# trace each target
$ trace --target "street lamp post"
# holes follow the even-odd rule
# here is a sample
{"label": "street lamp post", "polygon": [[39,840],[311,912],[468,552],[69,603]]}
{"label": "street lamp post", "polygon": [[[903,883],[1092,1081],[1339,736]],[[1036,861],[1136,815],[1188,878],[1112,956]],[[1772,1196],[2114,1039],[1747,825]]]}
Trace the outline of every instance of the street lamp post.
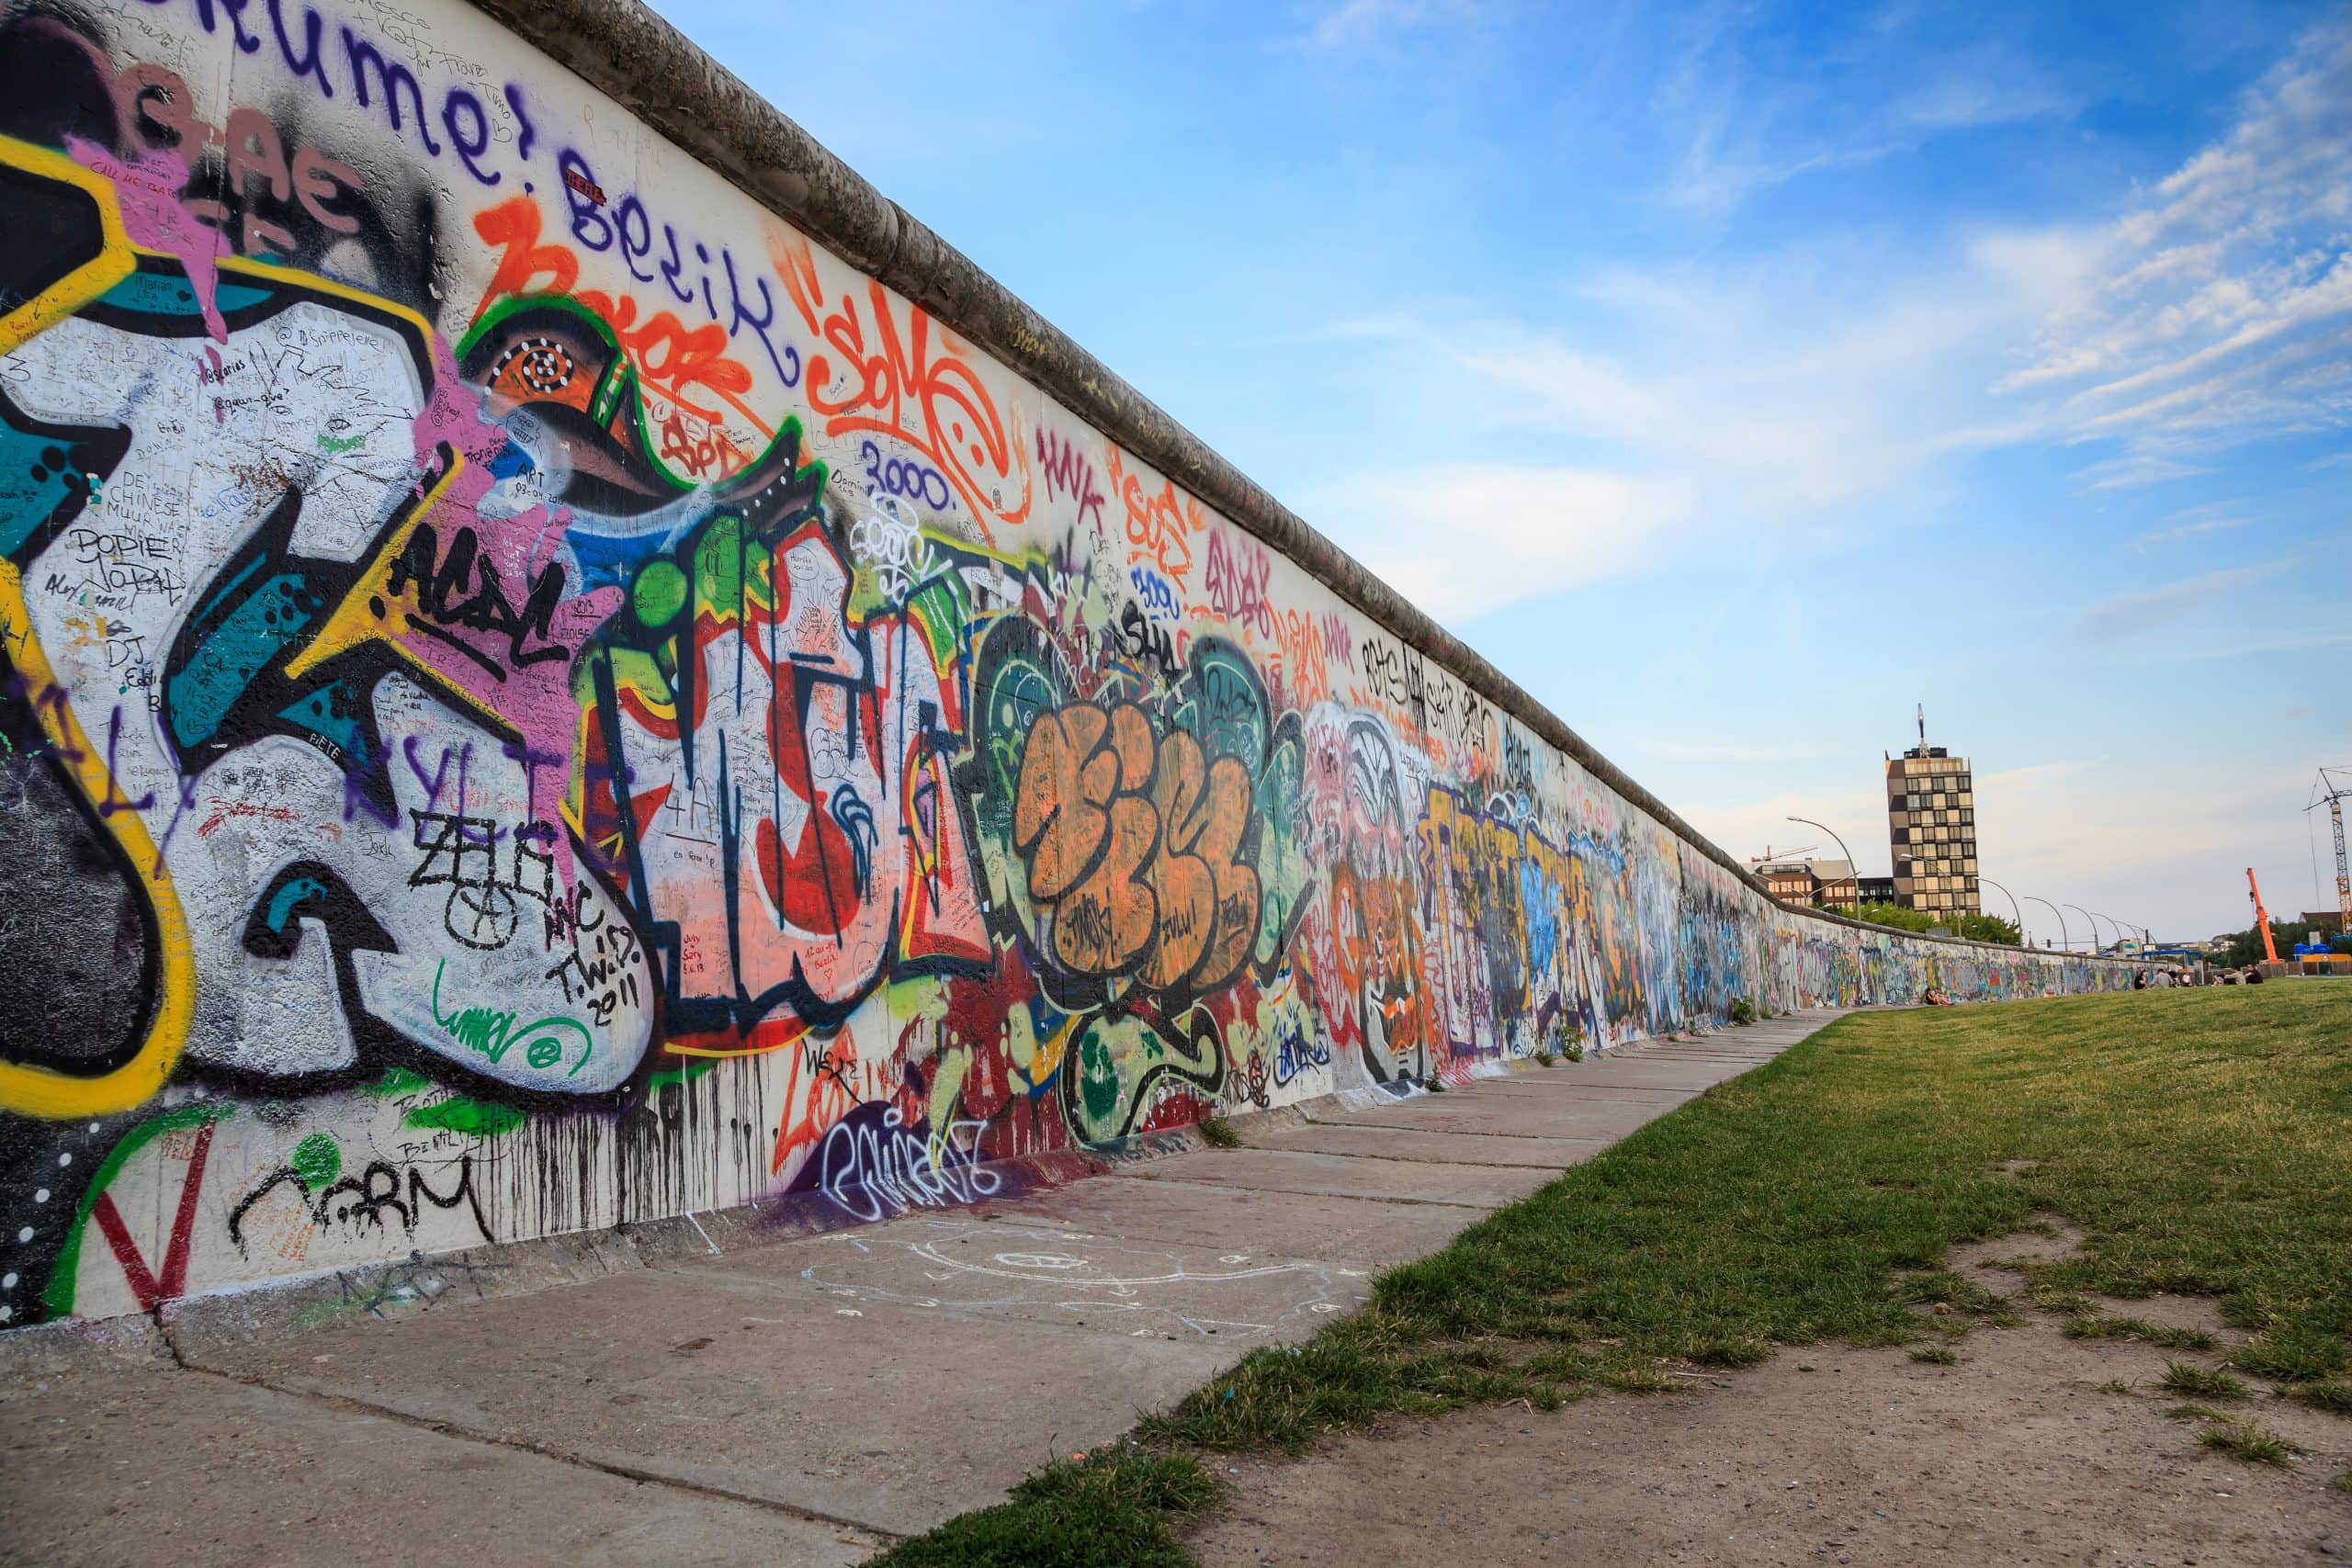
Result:
{"label": "street lamp post", "polygon": [[[2092,916],[2091,912],[2080,906],[2068,904],[2067,907],[2086,915],[2086,922],[2091,926],[2091,936],[2094,953],[2098,951],[2099,941],[2096,920]],[[2120,944],[2120,927],[2119,929],[2119,946]]]}
{"label": "street lamp post", "polygon": [[2091,952],[2098,952],[2098,921],[2091,919],[2091,913],[2077,903],[2071,903],[2066,907],[2082,916],[2091,929]]}
{"label": "street lamp post", "polygon": [[2013,913],[2017,918],[2017,922],[2020,942],[2024,942],[2025,932],[2021,913],[2016,897],[2001,885],[1979,874],[1980,880],[2000,891],[2008,898],[2012,905]]}
{"label": "street lamp post", "polygon": [[1798,817],[1791,816],[1786,818],[1792,822],[1814,826],[1829,834],[1847,856],[1853,885],[1853,899],[1848,908],[1858,908],[1860,904],[1859,890],[1859,866],[1840,836],[1835,830],[1825,824]]}
{"label": "street lamp post", "polygon": [[2071,952],[2071,936],[2064,919],[2063,913],[2057,906],[2045,899],[2031,896],[2027,896],[2027,900],[2038,903],[2049,908],[2057,918],[2061,925],[2062,938],[2065,950]]}
{"label": "street lamp post", "polygon": [[[2116,926],[2119,933],[2119,953],[2123,940],[2122,933],[2137,928],[2127,926],[2110,915],[2102,915]],[[2154,945],[2147,941],[2143,931],[2143,954],[2148,947]]]}

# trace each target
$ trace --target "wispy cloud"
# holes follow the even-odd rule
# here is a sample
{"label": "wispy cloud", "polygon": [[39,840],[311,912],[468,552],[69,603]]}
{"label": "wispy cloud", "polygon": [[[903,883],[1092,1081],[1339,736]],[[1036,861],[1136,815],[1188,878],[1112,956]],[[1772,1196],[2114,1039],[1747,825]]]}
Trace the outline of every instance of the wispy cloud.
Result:
{"label": "wispy cloud", "polygon": [[1795,69],[1751,28],[1723,21],[1703,8],[1689,27],[1682,60],[1660,90],[1661,106],[1690,128],[1662,197],[1668,205],[1713,217],[1725,217],[1761,193],[1808,175],[1864,166],[1917,150],[1939,137],[2070,113],[2076,100],[2032,62],[1989,44],[1935,52],[1924,64],[1905,28],[1855,33],[1835,61],[1805,62],[1821,69]]}
{"label": "wispy cloud", "polygon": [[1782,761],[1801,760],[1819,755],[1817,749],[1804,747],[1747,745],[1725,741],[1695,741],[1638,737],[1627,744],[1632,750],[1680,761]]}
{"label": "wispy cloud", "polygon": [[1985,408],[1982,388],[2003,344],[2030,330],[2073,273],[2059,238],[2031,243],[1982,242],[1935,271],[1908,267],[1895,279],[1869,279],[1831,244],[1780,256],[1746,256],[1736,269],[1693,265],[1583,278],[1582,302],[1611,325],[1608,346],[1521,319],[1426,320],[1394,311],[1347,321],[1343,336],[1377,365],[1361,373],[1449,388],[1454,429],[1487,446],[1577,453],[1575,462],[1470,467],[1434,485],[1416,468],[1306,491],[1301,501],[1367,563],[1424,599],[1435,592],[1461,617],[1664,562],[1663,542],[1687,519],[1703,516],[1715,557],[1807,549],[1883,525],[1883,508],[1943,459],[2033,436],[2039,428]]}
{"label": "wispy cloud", "polygon": [[[2103,755],[2050,761],[1976,774],[1975,795],[1982,863],[1986,874],[2026,900],[2022,910],[2035,941],[2059,936],[2055,916],[2032,900],[2041,897],[2097,910],[2102,918],[2154,927],[2159,939],[2203,938],[2245,905],[2244,866],[2276,863],[2281,841],[2272,818],[2297,811],[2310,784],[2309,765],[2232,770],[2224,779],[2197,765],[2162,770],[2153,778],[2135,758],[2119,770],[2118,758]],[[1863,874],[1883,874],[1891,854],[1883,830],[1884,799],[1874,792],[1843,791],[1729,802],[1696,802],[1683,809],[1688,819],[1720,845],[1740,856],[1805,841],[1786,816],[1799,814],[1836,825],[1860,857]],[[2160,875],[2147,876],[2151,844],[2165,845]],[[2007,915],[2007,898],[1987,884],[1985,907]],[[2079,942],[2084,919],[2070,908],[2064,918]]]}
{"label": "wispy cloud", "polygon": [[2283,563],[2274,562],[2208,572],[2151,591],[2116,596],[2098,603],[2083,615],[2078,624],[2079,634],[2091,641],[2110,642],[2135,636],[2176,621],[2278,570]]}
{"label": "wispy cloud", "polygon": [[1565,466],[1461,463],[1366,469],[1307,492],[1308,513],[1343,521],[1346,542],[1373,570],[1441,620],[1456,625],[1501,604],[1591,585],[1651,565],[1668,535],[1691,515],[1689,486],[1623,472]]}
{"label": "wispy cloud", "polygon": [[2209,467],[2151,452],[2137,452],[2085,467],[2072,475],[2086,490],[2094,491],[2129,490],[2197,477],[2211,471]]}
{"label": "wispy cloud", "polygon": [[2153,662],[2190,663],[2312,653],[2352,646],[2352,630],[2316,628],[2251,637],[2243,637],[2199,642],[2170,641],[2159,647],[2135,652],[2133,666],[2143,669]]}
{"label": "wispy cloud", "polygon": [[[2151,784],[2136,764],[2121,773],[2104,758],[2099,764],[2006,784],[1980,775],[1976,808],[1985,872],[2019,894],[2076,904],[2132,925],[2151,925],[2160,940],[2204,937],[2244,908],[2245,864],[2275,865],[2280,842],[2269,807],[2291,812],[2309,776],[2308,767],[2237,769],[2225,778],[2189,770],[2164,769]],[[2058,935],[2049,911],[2029,901],[2024,910],[2035,939]],[[2165,845],[2159,877],[2146,877],[2150,845]],[[2070,908],[2065,916],[2079,941],[2083,919]]]}
{"label": "wispy cloud", "polygon": [[2248,525],[2250,519],[2243,516],[2217,516],[2188,522],[2143,535],[2134,544],[2141,548],[2243,528]]}
{"label": "wispy cloud", "polygon": [[2105,757],[2095,759],[2075,759],[2032,764],[1977,774],[1978,790],[2006,787],[2024,789],[2047,787],[2076,775],[2104,761]]}
{"label": "wispy cloud", "polygon": [[[1685,517],[1702,514],[1717,549],[1818,547],[1932,512],[1951,459],[2013,446],[2115,436],[2118,443],[2072,476],[2092,498],[2143,490],[2216,472],[2228,440],[2352,420],[2352,24],[2306,37],[2245,96],[2233,127],[2109,220],[1964,231],[1936,261],[1889,267],[1863,243],[1834,237],[1573,279],[1564,322],[1387,310],[1350,319],[1326,333],[1396,361],[1386,375],[1448,387],[1457,432],[1500,449],[1517,445],[1566,456],[1579,483],[1547,503],[1541,464],[1496,468],[1441,503],[1443,528],[1408,532],[1396,520],[1429,513],[1390,475],[1336,498],[1368,510],[1369,527],[1337,526],[1351,547],[1463,617],[1667,559],[1657,545]],[[2239,579],[2222,573],[2100,604],[2082,619],[2084,637],[2110,642],[2181,617]],[[1947,84],[1899,111],[1923,123],[2056,110],[2033,90],[1984,96]],[[2215,535],[2243,519],[2189,518],[2140,545]],[[1493,550],[1476,572],[1450,564],[1473,538]]]}
{"label": "wispy cloud", "polygon": [[2352,22],[2338,21],[2311,32],[2245,95],[2233,128],[2153,186],[2107,231],[2096,270],[2039,332],[2029,362],[2000,379],[1997,389],[2014,396],[2045,396],[2053,423],[2076,437],[2114,436],[2127,447],[2115,480],[2173,477],[2182,456],[2269,434],[2342,428],[2352,423]]}
{"label": "wispy cloud", "polygon": [[1435,23],[1456,23],[1474,18],[1480,9],[1476,0],[1345,0],[1316,19],[1305,40],[1310,50],[1326,53],[1344,53],[1391,41],[1397,34],[1412,31]]}

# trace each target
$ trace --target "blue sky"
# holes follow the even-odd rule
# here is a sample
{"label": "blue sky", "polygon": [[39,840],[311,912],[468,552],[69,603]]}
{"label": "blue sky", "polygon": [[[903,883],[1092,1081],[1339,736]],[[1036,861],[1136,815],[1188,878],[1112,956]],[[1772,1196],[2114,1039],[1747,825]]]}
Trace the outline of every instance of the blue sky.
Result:
{"label": "blue sky", "polygon": [[1879,752],[1908,744],[1915,702],[1927,705],[1930,739],[1976,759],[1984,871],[2011,888],[2188,937],[2246,924],[2243,867],[2256,865],[2273,912],[2333,904],[2332,873],[2301,810],[2314,768],[2352,761],[2352,12],[2345,5],[1551,6],[1489,0],[803,5],[795,0],[661,0],[662,12],[845,159],[1345,547],[1400,585],[1735,854],[1818,842],[1791,812],[1837,826],[1870,874],[1888,870]]}

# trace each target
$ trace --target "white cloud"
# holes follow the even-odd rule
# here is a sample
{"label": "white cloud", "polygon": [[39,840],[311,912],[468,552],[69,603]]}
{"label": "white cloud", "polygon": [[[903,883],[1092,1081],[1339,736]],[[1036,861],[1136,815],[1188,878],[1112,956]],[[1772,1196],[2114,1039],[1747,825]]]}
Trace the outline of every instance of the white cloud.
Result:
{"label": "white cloud", "polygon": [[2064,236],[1984,237],[1938,271],[1912,269],[1881,283],[1831,246],[1746,262],[1735,274],[1696,266],[1606,274],[1582,282],[1592,318],[1608,322],[1608,347],[1518,320],[1425,321],[1391,313],[1348,321],[1345,333],[1369,357],[1395,363],[1361,373],[1444,389],[1457,428],[1486,448],[1536,451],[1559,462],[1464,463],[1444,485],[1409,482],[1419,468],[1304,491],[1304,509],[1371,565],[1426,603],[1438,594],[1453,615],[1472,615],[1661,561],[1658,543],[1678,522],[1703,516],[1715,558],[1814,547],[1859,529],[1880,527],[1926,470],[1948,457],[2036,435],[2040,428],[1985,407],[1982,389],[2003,344],[2031,329],[2074,271]]}
{"label": "white cloud", "polygon": [[1414,30],[1434,22],[1458,22],[1475,17],[1478,8],[1474,0],[1346,0],[1318,17],[1309,31],[1306,41],[1310,50],[1329,53],[1343,53],[1385,42],[1399,32]]}
{"label": "white cloud", "polygon": [[1815,828],[1789,820],[1794,815],[1830,823],[1853,852],[1862,875],[1890,875],[1892,853],[1883,790],[1874,788],[1842,792],[1787,792],[1760,800],[1736,803],[1705,803],[1681,808],[1686,819],[1717,845],[1743,862],[1760,854],[1769,847],[1778,855],[1809,844],[1829,856],[1838,856],[1838,847]]}
{"label": "white cloud", "polygon": [[[2225,779],[2167,768],[2152,786],[2132,782],[2145,770],[2130,766],[2124,778],[2106,764],[1999,784],[1986,775],[1976,792],[1982,863],[1986,873],[2018,895],[2075,904],[2129,925],[2153,927],[2159,941],[2204,938],[2229,925],[2246,926],[2245,867],[2254,864],[2270,891],[2295,886],[2305,857],[2296,812],[2308,768],[2232,769]],[[2030,903],[2025,908],[2035,939],[2056,934],[2049,911]],[[2083,919],[2071,908],[2065,916],[2079,942]]]}
{"label": "white cloud", "polygon": [[1652,562],[1665,536],[1690,514],[1688,487],[1624,473],[1563,466],[1464,463],[1363,470],[1307,492],[1306,514],[1320,518],[1367,566],[1441,621],[1453,625],[1510,603],[1554,594],[1627,574]]}
{"label": "white cloud", "polygon": [[[2317,627],[2302,630],[2290,630],[2265,636],[2196,642],[2172,638],[2158,646],[2133,649],[2131,668],[2143,675],[2153,662],[2188,663],[2322,652],[2352,645],[2352,631],[2337,627]],[[2324,662],[2312,665],[2314,671],[2325,669]]]}
{"label": "white cloud", "polygon": [[2153,545],[2165,544],[2218,533],[2236,530],[2247,526],[2251,519],[2237,514],[2198,519],[2143,535],[2135,543],[2137,547],[2144,548]]}
{"label": "white cloud", "polygon": [[1661,197],[1671,207],[1710,217],[1726,216],[1763,191],[1808,175],[1866,165],[1917,150],[1936,138],[2072,112],[2075,96],[2046,77],[2036,63],[1989,43],[1966,51],[1935,51],[1924,64],[1906,28],[1893,28],[1875,40],[1857,33],[1832,60],[1794,62],[1774,58],[1741,13],[1701,11],[1680,23],[1689,33],[1679,63],[1658,90],[1660,110],[1690,127]]}
{"label": "white cloud", "polygon": [[2339,22],[2311,32],[2245,95],[2232,129],[2156,184],[2106,231],[2096,265],[2037,333],[2029,360],[1996,383],[2001,393],[2043,399],[2052,424],[2076,436],[2115,436],[2126,445],[2125,473],[2171,478],[2182,455],[2280,433],[2334,429],[2352,423],[2352,24]]}
{"label": "white cloud", "polygon": [[2093,464],[2075,471],[2073,477],[2081,481],[2086,489],[2095,491],[2131,489],[2190,478],[2213,471],[2208,467],[2150,452],[2139,452]]}
{"label": "white cloud", "polygon": [[[2308,765],[2211,769],[2166,767],[2152,777],[2142,760],[2103,756],[2041,762],[1977,774],[1975,796],[1985,909],[2008,917],[2008,899],[1989,884],[1996,881],[2018,897],[2033,941],[2059,936],[2056,919],[2035,897],[2096,911],[2101,937],[2112,936],[2107,920],[2153,927],[2159,940],[2202,939],[2231,924],[2246,926],[2245,866],[2256,865],[2275,910],[2292,902],[2289,890],[2301,886],[2306,847],[2299,815],[2311,777]],[[1873,791],[1781,794],[1759,800],[1700,805],[1683,813],[1700,830],[1739,858],[1812,842],[1814,830],[1785,820],[1793,813],[1832,823],[1858,854],[1863,874],[1885,874],[1890,860],[1883,797]],[[2079,944],[2086,921],[2070,907],[2064,919]]]}
{"label": "white cloud", "polygon": [[[2106,223],[1985,230],[1961,236],[1938,261],[1891,267],[1861,240],[1814,239],[1772,254],[1600,274],[1576,280],[1580,330],[1493,317],[1439,320],[1390,310],[1329,329],[1372,355],[1396,355],[1398,378],[1443,388],[1464,434],[1496,451],[1521,447],[1546,460],[1464,464],[1443,486],[1400,489],[1393,473],[1304,498],[1368,562],[1453,617],[1618,575],[1664,558],[1657,544],[1682,518],[1701,515],[1720,552],[1815,547],[1936,512],[1948,458],[2028,443],[2121,438],[2074,476],[2092,494],[2164,484],[2211,472],[2218,446],[2255,434],[2352,423],[2352,26],[2307,37],[2247,95],[2234,127]],[[2177,618],[2243,579],[2220,573],[2094,607],[2080,628],[2098,641]],[[1916,115],[1958,117],[1970,96],[1951,86]],[[2205,519],[2141,543],[2220,533],[2224,524]]]}
{"label": "white cloud", "polygon": [[2075,759],[2024,765],[2018,767],[1977,773],[1976,778],[1979,789],[2048,784],[2076,775],[2104,761],[2100,759]]}
{"label": "white cloud", "polygon": [[2094,605],[2082,615],[2077,626],[2081,635],[2093,641],[2112,641],[2138,635],[2176,621],[2278,570],[2283,563],[2274,562],[2207,572],[2151,591],[2114,596]]}
{"label": "white cloud", "polygon": [[1637,738],[1627,743],[1627,750],[1680,761],[1781,761],[1808,759],[1821,755],[1816,748],[1805,747],[1748,745],[1724,741],[1696,741],[1653,738]]}

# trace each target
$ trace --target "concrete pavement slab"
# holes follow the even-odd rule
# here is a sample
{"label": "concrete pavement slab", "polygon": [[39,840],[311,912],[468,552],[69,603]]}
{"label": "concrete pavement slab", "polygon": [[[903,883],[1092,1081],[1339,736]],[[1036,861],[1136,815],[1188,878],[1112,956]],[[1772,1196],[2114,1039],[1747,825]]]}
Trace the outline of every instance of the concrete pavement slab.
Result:
{"label": "concrete pavement slab", "polygon": [[[863,1552],[860,1530],[908,1533],[995,1499],[1048,1452],[1090,1448],[1199,1384],[1254,1343],[1294,1339],[1363,1300],[1375,1269],[1431,1252],[1487,1212],[1783,1047],[1826,1021],[1778,1021],[1724,1043],[1674,1041],[1600,1061],[1486,1079],[1445,1095],[1318,1104],[1239,1127],[1251,1147],[1186,1152],[1061,1188],[775,1244],[750,1213],[715,1243],[699,1225],[660,1248],[626,1237],[638,1267],[597,1239],[575,1260],[475,1278],[505,1258],[425,1259],[285,1313],[187,1309],[168,1328],[185,1361],[265,1386],[172,1368],[148,1327],[66,1381],[28,1356],[1,1366],[0,1562],[137,1562],[158,1542],[175,1563],[411,1561],[419,1528],[500,1540],[506,1562],[849,1562]],[[463,1298],[465,1311],[416,1313]]]}
{"label": "concrete pavement slab", "polygon": [[996,1499],[1049,1453],[1089,1448],[1128,1428],[1138,1412],[1178,1398],[1233,1359],[1216,1338],[1170,1342],[871,1303],[838,1306],[805,1292],[779,1296],[774,1308],[705,1274],[662,1269],[395,1321],[356,1323],[308,1334],[180,1344],[182,1357],[196,1364],[286,1390],[340,1397],[506,1443],[903,1535]]}
{"label": "concrete pavement slab", "polygon": [[[1502,1097],[1555,1095],[1565,1092],[1597,1100],[1611,1100],[1654,1108],[1668,1107],[1704,1089],[1705,1084],[1687,1088],[1649,1086],[1596,1081],[1562,1072],[1479,1080],[1460,1092]],[[1422,1097],[1416,1097],[1407,1104],[1419,1105]]]}
{"label": "concrete pavement slab", "polygon": [[1394,1202],[1364,1198],[1240,1190],[1114,1176],[984,1205],[983,1215],[993,1222],[1061,1226],[1094,1234],[1217,1246],[1227,1250],[1259,1247],[1283,1256],[1317,1258],[1355,1267],[1386,1268],[1439,1249],[1484,1213],[1483,1210],[1436,1204]]}
{"label": "concrete pavement slab", "polygon": [[1771,1059],[1781,1052],[1778,1047],[1762,1047],[1749,1052],[1679,1050],[1669,1053],[1659,1053],[1656,1059],[1719,1063],[1743,1066],[1751,1066]]}
{"label": "concrete pavement slab", "polygon": [[1527,1083],[1546,1088],[1566,1087],[1581,1089],[1696,1091],[1703,1089],[1747,1069],[1744,1065],[1657,1055],[1578,1064],[1570,1068],[1540,1075],[1526,1075]]}
{"label": "concrete pavement slab", "polygon": [[1493,1208],[1523,1197],[1549,1179],[1549,1173],[1474,1166],[1443,1166],[1253,1148],[1197,1151],[1139,1168],[1133,1173],[1139,1179],[1282,1191],[1377,1198],[1394,1201],[1436,1203]]}
{"label": "concrete pavement slab", "polygon": [[1342,1126],[1313,1123],[1261,1134],[1244,1128],[1246,1140],[1252,1147],[1425,1162],[1518,1167],[1559,1171],[1608,1147],[1607,1139],[1519,1137],[1434,1131],[1398,1119],[1396,1122]]}
{"label": "concrete pavement slab", "polygon": [[297,1568],[331,1562],[340,1568],[387,1568],[476,1550],[503,1564],[851,1564],[876,1543],[858,1531],[733,1499],[636,1480],[205,1373],[117,1365],[80,1367],[71,1377],[0,1380],[0,1562],[69,1568],[169,1563],[180,1568]]}
{"label": "concrete pavement slab", "polygon": [[1153,1339],[1213,1339],[1238,1349],[1261,1343],[1295,1341],[1310,1335],[1330,1315],[1363,1304],[1368,1270],[1269,1255],[1256,1249],[1134,1239],[950,1213],[846,1231],[790,1247],[678,1263],[678,1269],[828,1310],[843,1303],[886,1303],[915,1312],[982,1314]]}
{"label": "concrete pavement slab", "polygon": [[1638,1100],[1560,1095],[1486,1096],[1464,1092],[1391,1110],[1317,1111],[1313,1119],[1320,1125],[1393,1125],[1445,1132],[1554,1138],[1564,1137],[1614,1139],[1627,1135],[1682,1101],[1653,1096]]}
{"label": "concrete pavement slab", "polygon": [[[1485,1079],[1473,1079],[1464,1089],[1478,1093],[1536,1093],[1552,1089],[1582,1089],[1623,1100],[1654,1100],[1662,1093],[1685,1093],[1676,1089],[1656,1089],[1639,1084],[1609,1084],[1594,1077],[1579,1062],[1533,1072],[1510,1072]],[[1411,1096],[1403,1105],[1418,1105],[1426,1096]],[[1379,1105],[1372,1105],[1365,1110],[1386,1110]],[[1445,1093],[1464,1093],[1450,1088]]]}

